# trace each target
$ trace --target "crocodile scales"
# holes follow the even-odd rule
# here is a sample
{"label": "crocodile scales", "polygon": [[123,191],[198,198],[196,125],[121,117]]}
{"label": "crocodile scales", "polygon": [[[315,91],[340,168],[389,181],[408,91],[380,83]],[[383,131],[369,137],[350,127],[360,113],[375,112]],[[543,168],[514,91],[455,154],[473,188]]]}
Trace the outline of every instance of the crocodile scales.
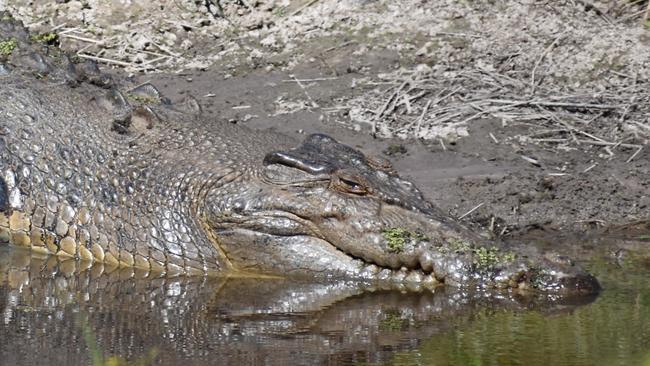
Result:
{"label": "crocodile scales", "polygon": [[5,56],[1,66],[0,147],[0,240],[38,252],[113,267],[134,267],[153,274],[288,276],[328,279],[336,278],[394,284],[474,286],[591,294],[599,289],[597,280],[567,259],[520,250],[504,251],[465,228],[425,200],[418,189],[395,172],[387,161],[368,156],[325,135],[311,135],[301,143],[283,135],[203,119],[192,102],[173,105],[148,83],[124,93],[119,82],[101,73],[93,63],[75,63],[57,48],[35,44],[21,23],[4,12],[0,17],[0,40],[13,42],[15,47]]}

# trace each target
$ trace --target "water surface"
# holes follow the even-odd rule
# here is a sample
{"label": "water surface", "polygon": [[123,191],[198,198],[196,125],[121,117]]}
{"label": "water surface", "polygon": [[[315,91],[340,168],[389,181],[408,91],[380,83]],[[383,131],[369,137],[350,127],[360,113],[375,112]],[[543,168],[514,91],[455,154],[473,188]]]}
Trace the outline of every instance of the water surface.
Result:
{"label": "water surface", "polygon": [[650,266],[638,263],[631,267],[605,263],[593,268],[606,289],[596,298],[563,299],[555,302],[543,297],[524,298],[508,293],[470,293],[442,288],[432,292],[383,291],[364,288],[354,283],[302,283],[283,280],[176,278],[141,278],[144,274],[130,270],[108,269],[101,266],[86,268],[73,261],[60,262],[53,258],[37,258],[18,250],[0,247],[0,365],[83,365],[107,363],[137,365],[233,365],[250,364],[283,365],[349,364],[446,365],[650,365]]}

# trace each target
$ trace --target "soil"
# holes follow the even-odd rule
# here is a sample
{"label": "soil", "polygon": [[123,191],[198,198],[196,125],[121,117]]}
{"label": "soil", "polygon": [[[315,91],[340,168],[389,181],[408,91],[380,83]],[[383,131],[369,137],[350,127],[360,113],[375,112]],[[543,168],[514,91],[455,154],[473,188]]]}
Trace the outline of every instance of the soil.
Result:
{"label": "soil", "polygon": [[[207,120],[241,124],[255,129],[272,129],[298,136],[321,131],[368,153],[387,157],[401,174],[412,179],[436,205],[469,225],[486,229],[498,236],[519,235],[532,229],[574,231],[620,228],[634,223],[635,233],[650,232],[650,84],[650,32],[643,20],[647,2],[612,2],[556,1],[491,1],[487,2],[335,0],[307,1],[221,1],[220,10],[216,1],[126,1],[112,7],[101,1],[16,1],[8,7],[36,33],[58,32],[61,46],[104,61],[107,67],[125,68],[133,85],[149,81],[174,101],[191,94],[199,100]],[[516,97],[544,102],[524,109],[493,107]],[[559,101],[569,107],[551,105]]]}

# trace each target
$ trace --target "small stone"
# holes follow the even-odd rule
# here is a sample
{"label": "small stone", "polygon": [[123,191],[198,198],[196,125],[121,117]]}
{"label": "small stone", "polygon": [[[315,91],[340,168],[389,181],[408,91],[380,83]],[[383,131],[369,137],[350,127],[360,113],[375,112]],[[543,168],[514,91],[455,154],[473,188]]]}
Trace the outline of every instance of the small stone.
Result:
{"label": "small stone", "polygon": [[188,39],[184,39],[181,43],[180,47],[183,49],[187,50],[191,48],[193,45],[192,41]]}
{"label": "small stone", "polygon": [[518,195],[518,200],[520,204],[525,204],[531,202],[535,197],[535,193],[533,192],[528,192],[530,191],[526,192],[520,192]]}
{"label": "small stone", "polygon": [[548,177],[548,176],[541,179],[538,183],[538,190],[551,190],[555,189],[555,183],[553,177]]}

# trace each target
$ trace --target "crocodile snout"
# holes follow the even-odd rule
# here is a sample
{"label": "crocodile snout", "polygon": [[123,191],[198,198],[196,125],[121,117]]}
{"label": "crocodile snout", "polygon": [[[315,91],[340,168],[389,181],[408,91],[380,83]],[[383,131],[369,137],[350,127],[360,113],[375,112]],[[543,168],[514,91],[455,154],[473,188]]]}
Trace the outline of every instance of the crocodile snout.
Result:
{"label": "crocodile snout", "polygon": [[598,293],[602,289],[599,283],[595,277],[588,273],[581,274],[568,277],[564,278],[560,280],[562,288],[568,291],[574,292],[585,293]]}

